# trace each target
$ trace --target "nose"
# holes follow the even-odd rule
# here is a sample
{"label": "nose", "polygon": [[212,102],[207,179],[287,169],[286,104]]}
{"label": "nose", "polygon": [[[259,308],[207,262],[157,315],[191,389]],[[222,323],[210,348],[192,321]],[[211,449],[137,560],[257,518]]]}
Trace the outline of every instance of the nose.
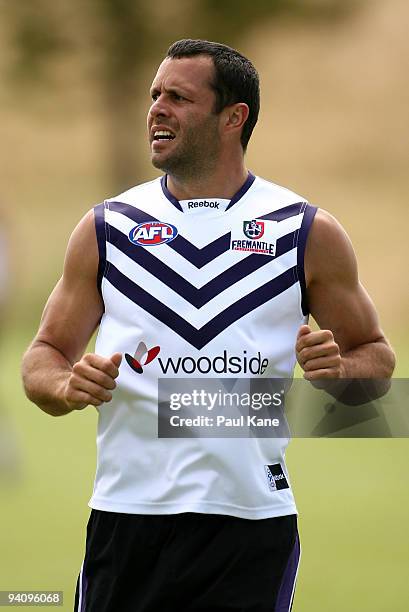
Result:
{"label": "nose", "polygon": [[170,113],[169,108],[166,102],[165,98],[161,93],[152,104],[149,111],[150,116],[154,119],[160,117],[168,117]]}

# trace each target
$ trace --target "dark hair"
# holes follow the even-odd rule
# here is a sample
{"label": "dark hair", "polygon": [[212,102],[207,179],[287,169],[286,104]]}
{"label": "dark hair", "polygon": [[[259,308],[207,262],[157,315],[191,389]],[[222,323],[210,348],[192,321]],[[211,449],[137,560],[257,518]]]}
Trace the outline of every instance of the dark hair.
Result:
{"label": "dark hair", "polygon": [[220,43],[201,40],[183,39],[172,44],[168,50],[167,57],[174,59],[199,55],[206,55],[212,57],[214,68],[214,79],[211,85],[215,92],[216,98],[215,112],[220,113],[226,106],[240,102],[246,103],[249,108],[249,116],[243,127],[241,138],[242,147],[245,150],[257,121],[260,105],[259,76],[253,64],[244,56],[232,48]]}

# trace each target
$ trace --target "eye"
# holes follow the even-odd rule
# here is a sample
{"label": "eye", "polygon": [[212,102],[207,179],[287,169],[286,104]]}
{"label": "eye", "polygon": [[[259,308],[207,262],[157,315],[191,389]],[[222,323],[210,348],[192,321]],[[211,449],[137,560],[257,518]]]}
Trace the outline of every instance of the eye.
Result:
{"label": "eye", "polygon": [[176,93],[173,93],[172,96],[175,100],[180,101],[187,99],[182,96]]}
{"label": "eye", "polygon": [[151,95],[151,99],[154,101],[156,101],[159,96],[158,92],[153,92]]}

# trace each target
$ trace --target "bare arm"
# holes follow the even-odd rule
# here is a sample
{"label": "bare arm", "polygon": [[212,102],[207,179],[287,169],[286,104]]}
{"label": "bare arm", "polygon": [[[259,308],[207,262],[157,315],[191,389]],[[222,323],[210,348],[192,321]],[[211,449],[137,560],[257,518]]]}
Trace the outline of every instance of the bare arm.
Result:
{"label": "bare arm", "polygon": [[64,266],[63,276],[57,284],[46,305],[37,335],[24,356],[22,367],[23,382],[27,396],[43,410],[54,416],[62,415],[77,409],[81,409],[90,404],[97,406],[112,398],[110,390],[114,389],[121,355],[117,353],[109,359],[93,354],[83,355],[87,345],[101,318],[103,311],[103,303],[97,288],[98,254],[93,211],[90,211],[81,221],[72,234],[68,246]]}
{"label": "bare arm", "polygon": [[310,312],[321,328],[319,332],[312,332],[308,326],[302,326],[298,335],[296,349],[298,361],[305,372],[304,377],[309,380],[328,378],[388,378],[392,375],[395,363],[394,354],[380,327],[377,314],[374,305],[363,286],[359,283],[356,258],[349,238],[339,223],[327,212],[318,210],[309,235],[305,257],[305,264],[307,291]]}

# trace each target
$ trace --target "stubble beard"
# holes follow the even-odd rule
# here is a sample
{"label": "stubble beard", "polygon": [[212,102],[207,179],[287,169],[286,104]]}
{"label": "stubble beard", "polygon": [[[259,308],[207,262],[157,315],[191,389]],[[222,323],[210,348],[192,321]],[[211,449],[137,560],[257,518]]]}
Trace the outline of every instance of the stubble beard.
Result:
{"label": "stubble beard", "polygon": [[184,138],[175,151],[170,153],[167,157],[155,160],[152,156],[152,163],[154,167],[176,178],[180,181],[187,181],[201,177],[210,175],[216,167],[218,162],[220,148],[219,137],[214,116],[213,116],[202,125],[200,131],[193,127],[186,131]]}

